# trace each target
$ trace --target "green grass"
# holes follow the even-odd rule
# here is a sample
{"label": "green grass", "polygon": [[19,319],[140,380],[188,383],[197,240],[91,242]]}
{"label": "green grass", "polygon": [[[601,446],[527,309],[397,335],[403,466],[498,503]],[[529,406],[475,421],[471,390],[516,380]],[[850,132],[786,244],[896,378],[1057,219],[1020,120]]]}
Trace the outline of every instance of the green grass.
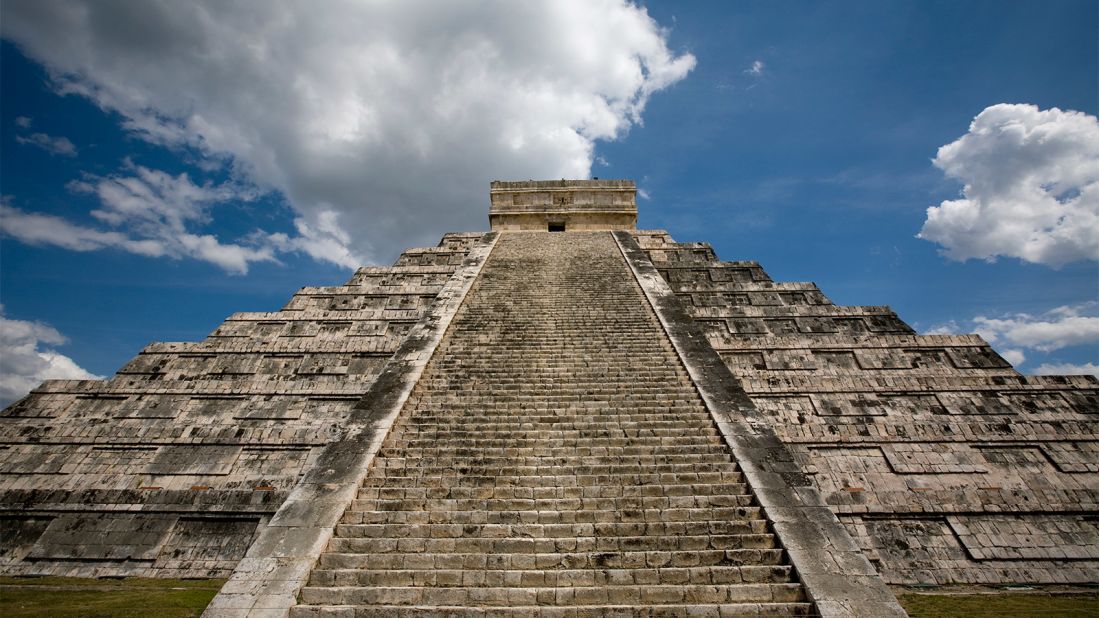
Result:
{"label": "green grass", "polygon": [[112,617],[134,617],[154,615],[158,618],[178,618],[199,616],[226,580],[185,580],[129,578],[120,579],[51,578],[0,578],[0,617],[17,618],[43,616],[69,616],[103,618]]}
{"label": "green grass", "polygon": [[898,594],[899,601],[912,618],[952,617],[981,618],[1094,618],[1099,617],[1099,594],[1006,593],[990,594],[936,594],[902,593]]}
{"label": "green grass", "polygon": [[[0,616],[8,618],[73,616],[99,618],[155,616],[159,618],[198,617],[226,580],[111,579],[57,578],[0,578]],[[1077,593],[1065,594],[997,592],[993,594],[951,593],[937,594],[897,591],[900,602],[913,618],[1031,618],[1099,618],[1099,593],[1091,594]]]}

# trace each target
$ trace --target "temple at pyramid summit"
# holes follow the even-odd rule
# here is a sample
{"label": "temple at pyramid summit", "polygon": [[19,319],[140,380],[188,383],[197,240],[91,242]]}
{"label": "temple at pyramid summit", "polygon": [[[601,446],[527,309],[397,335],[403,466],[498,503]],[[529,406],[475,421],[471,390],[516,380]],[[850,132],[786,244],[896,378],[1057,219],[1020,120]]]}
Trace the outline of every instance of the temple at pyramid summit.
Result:
{"label": "temple at pyramid summit", "polygon": [[279,311],[234,313],[199,343],[151,343],[107,381],[48,381],[0,413],[0,576],[228,578],[206,616],[720,616],[757,615],[904,616],[893,594],[901,586],[1099,585],[1099,381],[1091,376],[1022,376],[977,335],[918,335],[887,306],[836,306],[813,283],[773,281],[756,261],[721,261],[708,244],[675,242],[664,230],[637,230],[636,187],[626,179],[491,182],[488,232],[444,234],[437,247],[407,249],[391,267],[360,267],[344,286],[303,287]]}

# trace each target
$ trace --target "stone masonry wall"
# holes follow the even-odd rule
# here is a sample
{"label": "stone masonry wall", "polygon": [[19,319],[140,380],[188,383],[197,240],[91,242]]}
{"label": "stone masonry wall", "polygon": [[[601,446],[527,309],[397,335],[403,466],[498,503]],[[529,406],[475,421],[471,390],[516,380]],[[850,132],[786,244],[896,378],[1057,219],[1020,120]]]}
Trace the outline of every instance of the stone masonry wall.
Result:
{"label": "stone masonry wall", "polygon": [[[756,262],[722,262],[706,244],[676,243],[663,231],[637,232],[635,238],[761,411],[874,564],[889,583],[1099,583],[1099,381],[1089,376],[1022,376],[976,335],[919,336],[887,307],[836,307],[814,284],[773,282]],[[216,577],[228,574],[325,445],[340,437],[351,410],[482,234],[447,234],[437,248],[407,250],[391,268],[360,268],[346,285],[303,288],[278,312],[234,314],[200,343],[152,343],[108,381],[49,381],[0,413],[0,574],[12,575]]]}
{"label": "stone masonry wall", "polygon": [[106,381],[50,381],[0,413],[0,574],[15,575],[214,577],[228,576],[261,527],[275,512],[324,445],[341,436],[344,419],[481,235],[446,234],[438,247],[406,250],[391,268],[359,268],[345,286],[301,288],[281,311],[233,314],[200,343],[153,343]]}
{"label": "stone masonry wall", "polygon": [[1008,583],[1081,584],[1099,582],[1099,383],[1091,376],[1021,376],[977,335],[918,335],[887,307],[836,307],[814,284],[773,282],[756,262],[721,262],[707,244],[674,242],[665,231],[638,231],[635,238],[689,311],[757,406],[772,418],[777,435],[789,445],[830,506],[890,584]]}

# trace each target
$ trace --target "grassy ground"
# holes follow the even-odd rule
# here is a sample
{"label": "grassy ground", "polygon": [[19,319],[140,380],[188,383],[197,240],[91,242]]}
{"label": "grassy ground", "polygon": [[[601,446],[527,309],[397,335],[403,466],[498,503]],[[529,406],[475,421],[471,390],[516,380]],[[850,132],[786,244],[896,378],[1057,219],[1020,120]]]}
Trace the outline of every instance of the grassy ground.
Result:
{"label": "grassy ground", "polygon": [[223,584],[225,580],[181,580],[128,578],[119,580],[105,580],[74,578],[0,578],[0,616],[11,618],[50,616],[103,617],[134,617],[154,615],[158,618],[198,617]]}
{"label": "grassy ground", "polygon": [[954,618],[1094,618],[1099,617],[1099,593],[1085,593],[1011,592],[955,593],[896,591],[899,601],[912,618]]}
{"label": "grassy ground", "polygon": [[[178,618],[198,616],[223,584],[225,580],[177,580],[143,579],[102,580],[73,578],[0,578],[0,616],[7,618],[76,616],[97,618],[134,617],[154,615],[158,618]],[[897,588],[898,599],[913,618],[1099,618],[1099,593],[1051,591],[1012,592],[973,589],[921,591]]]}

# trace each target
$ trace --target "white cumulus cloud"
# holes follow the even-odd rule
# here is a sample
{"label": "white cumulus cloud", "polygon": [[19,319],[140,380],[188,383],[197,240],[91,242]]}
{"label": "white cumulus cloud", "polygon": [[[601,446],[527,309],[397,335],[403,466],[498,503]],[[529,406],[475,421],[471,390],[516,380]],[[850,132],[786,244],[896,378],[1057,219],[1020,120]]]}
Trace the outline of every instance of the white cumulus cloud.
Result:
{"label": "white cumulus cloud", "polygon": [[924,330],[923,334],[928,335],[950,335],[963,334],[963,328],[954,320],[949,320],[948,322],[931,325],[928,329]]}
{"label": "white cumulus cloud", "polygon": [[1092,343],[1099,344],[1099,301],[1070,306],[1059,307],[1040,315],[1021,313],[998,317],[977,316],[973,321],[976,332],[992,343],[1001,343],[1048,352],[1077,345]]}
{"label": "white cumulus cloud", "polygon": [[58,352],[50,347],[65,344],[66,338],[55,329],[43,323],[9,319],[3,315],[3,306],[0,304],[0,408],[5,407],[24,396],[43,381],[49,379],[102,379],[80,367],[70,358]]}
{"label": "white cumulus cloud", "polygon": [[79,94],[122,116],[126,129],[155,143],[196,149],[209,160],[229,162],[236,177],[282,192],[298,214],[298,238],[273,238],[274,243],[345,265],[353,256],[388,257],[408,244],[434,243],[441,231],[485,228],[488,183],[491,179],[588,177],[595,141],[616,139],[640,122],[648,97],[684,78],[696,63],[692,55],[669,51],[666,32],[642,8],[622,0],[437,2],[429,0],[386,2],[259,0],[227,3],[216,0],[132,2],[10,0],[5,3],[1,34],[47,68],[58,91]]}
{"label": "white cumulus cloud", "polygon": [[233,201],[249,201],[255,197],[254,191],[227,183],[221,185],[195,184],[185,172],[176,176],[141,166],[128,165],[128,173],[104,177],[88,176],[82,180],[69,183],[70,191],[94,194],[102,206],[89,213],[108,228],[101,229],[78,225],[56,216],[25,212],[10,205],[10,199],[0,203],[0,233],[30,244],[59,246],[70,250],[85,251],[114,248],[150,257],[192,258],[211,263],[233,274],[246,273],[251,262],[276,261],[274,248],[262,238],[250,240],[250,245],[220,242],[215,236],[196,232],[197,227],[208,221],[211,205]]}
{"label": "white cumulus cloud", "polygon": [[89,251],[113,247],[148,256],[160,256],[165,254],[159,243],[136,241],[119,232],[103,231],[75,225],[60,217],[24,212],[10,205],[6,198],[0,205],[0,233],[16,238],[29,244],[38,245],[53,245],[76,251]]}
{"label": "white cumulus cloud", "polygon": [[[973,332],[978,334],[995,347],[1002,357],[1014,366],[1019,366],[1027,360],[1027,351],[1036,352],[1042,355],[1077,346],[1091,346],[1092,353],[1099,359],[1099,300],[1071,305],[1061,306],[1039,314],[1014,313],[991,316],[980,315],[960,323],[954,320],[932,326],[923,333],[929,335],[951,335]],[[1088,367],[1095,367],[1094,362],[1076,365],[1051,361],[1040,365],[1032,371],[1038,374],[1060,374],[1093,373]]]}
{"label": "white cumulus cloud", "polygon": [[1003,358],[1013,366],[1020,366],[1026,359],[1025,353],[1021,350],[1012,348],[1006,348],[999,352]]}
{"label": "white cumulus cloud", "polygon": [[945,255],[960,262],[971,258],[988,259],[1005,256],[1055,267],[1078,260],[1099,260],[1099,119],[1078,111],[1040,110],[1036,105],[1000,104],[988,107],[973,120],[966,135],[940,148],[933,163],[950,177],[964,182],[961,199],[947,200],[927,210],[927,218],[918,237],[940,244]]}
{"label": "white cumulus cloud", "polygon": [[1089,362],[1080,364],[1062,363],[1046,363],[1035,368],[1034,373],[1038,375],[1093,375],[1099,378],[1099,364]]}
{"label": "white cumulus cloud", "polygon": [[[74,144],[67,137],[56,137],[43,133],[33,133],[29,135],[18,135],[14,138],[19,144],[36,146],[52,154],[60,155],[70,157],[75,157],[78,153]],[[20,117],[16,119],[16,125],[23,126],[20,120],[25,117]]]}

